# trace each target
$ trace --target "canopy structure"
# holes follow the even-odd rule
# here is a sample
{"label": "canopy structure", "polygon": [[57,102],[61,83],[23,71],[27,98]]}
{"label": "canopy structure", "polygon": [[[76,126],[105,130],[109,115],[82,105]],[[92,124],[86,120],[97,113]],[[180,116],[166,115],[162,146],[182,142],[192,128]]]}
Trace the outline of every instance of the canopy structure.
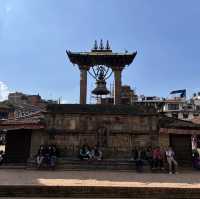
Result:
{"label": "canopy structure", "polygon": [[71,63],[78,66],[80,71],[80,104],[86,104],[87,86],[87,72],[91,67],[101,65],[111,68],[114,73],[115,85],[115,89],[114,98],[115,104],[120,104],[121,81],[121,73],[124,68],[132,63],[134,59],[137,54],[137,50],[136,52],[128,53],[128,50],[123,53],[113,53],[111,49],[108,41],[107,40],[106,47],[104,48],[102,40],[101,40],[99,48],[96,41],[95,42],[94,48],[89,52],[76,52],[66,51],[66,52]]}

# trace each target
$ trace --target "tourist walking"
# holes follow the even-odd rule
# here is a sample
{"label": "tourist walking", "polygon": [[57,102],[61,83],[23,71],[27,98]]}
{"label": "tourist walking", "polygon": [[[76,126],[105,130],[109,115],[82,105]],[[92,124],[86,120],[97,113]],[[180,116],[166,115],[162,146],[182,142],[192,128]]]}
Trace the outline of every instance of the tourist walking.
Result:
{"label": "tourist walking", "polygon": [[172,163],[174,166],[174,173],[177,173],[177,168],[178,164],[176,160],[175,159],[175,154],[171,146],[170,145],[166,151],[166,156],[169,167],[169,174],[172,174]]}

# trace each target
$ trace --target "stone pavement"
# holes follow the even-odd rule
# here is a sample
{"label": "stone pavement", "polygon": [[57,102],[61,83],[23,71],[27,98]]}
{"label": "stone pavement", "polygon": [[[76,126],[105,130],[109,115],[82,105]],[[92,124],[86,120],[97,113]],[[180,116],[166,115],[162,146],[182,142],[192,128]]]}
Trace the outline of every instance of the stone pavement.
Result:
{"label": "stone pavement", "polygon": [[0,185],[35,185],[58,186],[100,186],[123,187],[156,187],[189,188],[200,188],[200,171],[182,171],[176,175],[175,174],[171,175],[164,173],[138,173],[127,171],[59,171],[30,170],[18,169],[0,169]]}

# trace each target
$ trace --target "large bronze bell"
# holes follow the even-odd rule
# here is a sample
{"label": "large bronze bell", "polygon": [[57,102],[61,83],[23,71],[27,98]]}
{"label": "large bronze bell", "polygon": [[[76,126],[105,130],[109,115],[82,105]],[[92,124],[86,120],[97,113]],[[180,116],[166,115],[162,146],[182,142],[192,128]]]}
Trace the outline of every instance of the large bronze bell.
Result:
{"label": "large bronze bell", "polygon": [[97,74],[98,78],[96,80],[96,87],[92,92],[93,94],[98,95],[106,95],[110,93],[108,89],[106,87],[105,75],[104,72],[105,72],[103,68],[101,67],[98,72]]}
{"label": "large bronze bell", "polygon": [[106,81],[104,80],[97,80],[96,83],[96,87],[92,92],[93,94],[98,95],[106,95],[110,93],[108,89],[106,87]]}

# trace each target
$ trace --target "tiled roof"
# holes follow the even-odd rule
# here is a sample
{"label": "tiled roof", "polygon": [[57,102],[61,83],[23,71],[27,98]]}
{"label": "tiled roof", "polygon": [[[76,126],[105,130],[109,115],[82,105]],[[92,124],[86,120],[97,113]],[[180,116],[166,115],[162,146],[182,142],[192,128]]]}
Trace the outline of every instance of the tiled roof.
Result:
{"label": "tiled roof", "polygon": [[42,121],[41,116],[42,115],[39,115],[35,116],[27,118],[20,119],[16,120],[17,119],[0,120],[0,130],[5,130],[9,131],[9,130],[26,129],[40,129],[45,128],[45,123]]}
{"label": "tiled roof", "polygon": [[160,117],[159,122],[159,126],[162,128],[170,128],[185,129],[200,129],[200,124],[196,124],[190,121],[186,121],[170,117],[165,116],[161,116],[163,117]]}

